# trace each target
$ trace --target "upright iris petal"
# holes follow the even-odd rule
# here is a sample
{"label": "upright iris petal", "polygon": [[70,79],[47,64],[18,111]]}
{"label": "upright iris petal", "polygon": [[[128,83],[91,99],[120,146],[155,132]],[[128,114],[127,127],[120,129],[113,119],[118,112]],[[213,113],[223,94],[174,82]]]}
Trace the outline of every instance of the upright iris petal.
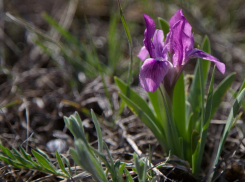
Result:
{"label": "upright iris petal", "polygon": [[150,57],[155,58],[154,46],[151,40],[155,32],[155,25],[154,20],[149,17],[149,16],[144,14],[145,21],[146,25],[146,29],[144,35],[145,35],[145,39],[143,40],[144,44],[150,55]]}

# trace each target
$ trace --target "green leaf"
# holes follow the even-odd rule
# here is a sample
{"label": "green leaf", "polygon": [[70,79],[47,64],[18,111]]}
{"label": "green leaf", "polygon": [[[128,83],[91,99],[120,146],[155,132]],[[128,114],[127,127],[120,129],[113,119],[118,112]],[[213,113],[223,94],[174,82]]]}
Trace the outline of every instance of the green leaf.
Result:
{"label": "green leaf", "polygon": [[44,151],[37,147],[36,150],[41,154],[50,162],[51,162],[49,157]]}
{"label": "green leaf", "polygon": [[[189,104],[190,102],[191,107],[188,112],[189,115],[192,111],[193,113],[193,118],[196,122],[200,116],[202,105],[202,96],[201,92],[204,92],[201,89],[201,87],[205,88],[206,84],[207,77],[210,66],[210,62],[199,58],[195,68],[194,74],[194,78],[192,82],[190,92],[188,98]],[[209,40],[207,36],[206,35],[203,41],[201,50],[210,54],[210,44]],[[202,74],[200,72],[199,66],[200,67],[202,67]],[[202,77],[203,83],[201,83],[201,75],[203,76]]]}
{"label": "green leaf", "polygon": [[60,33],[67,41],[72,43],[76,45],[79,45],[79,41],[71,34],[61,26],[56,22],[58,21],[56,21],[46,13],[43,13],[42,15],[45,20]]}
{"label": "green leaf", "polygon": [[132,177],[127,169],[128,168],[124,168],[124,171],[126,175],[126,181],[129,182],[134,182]]}
{"label": "green leaf", "polygon": [[[71,155],[75,162],[79,165],[86,171],[92,174],[93,178],[97,181],[106,182],[108,182],[103,170],[99,162],[98,161],[90,151],[86,144],[81,140],[79,139],[75,141],[76,150],[75,148],[75,151],[72,147],[70,150]],[[91,147],[91,148],[94,152],[96,151],[99,153],[98,151]]]}
{"label": "green leaf", "polygon": [[132,44],[132,40],[127,24],[123,15],[122,9],[121,7],[120,0],[118,0],[118,6],[120,11],[120,15],[123,26],[127,36],[129,46],[130,58],[130,62],[128,72],[128,79],[127,77],[128,82],[127,80],[128,85],[130,85],[132,74],[133,70],[132,72],[133,60],[133,53]]}
{"label": "green leaf", "polygon": [[164,35],[165,40],[167,36],[167,34],[169,31],[169,23],[165,20],[159,17],[158,16],[158,20],[160,24],[161,30],[162,28]]}
{"label": "green leaf", "polygon": [[[211,62],[207,60],[201,59],[202,63],[203,63],[202,66],[203,70],[204,86],[205,87],[207,80],[208,73],[210,68],[210,64]],[[208,37],[206,36],[205,36],[202,43],[202,50],[207,53],[210,54],[211,54],[211,50],[210,41]]]}
{"label": "green leaf", "polygon": [[126,164],[125,163],[121,163],[121,165],[119,169],[119,172],[122,177],[123,173],[123,172],[125,168]]}
{"label": "green leaf", "polygon": [[31,158],[31,155],[26,152],[21,145],[20,147],[19,145],[20,151],[25,158],[26,159],[33,162]]}
{"label": "green leaf", "polygon": [[[119,17],[120,16],[115,15],[114,8],[115,7],[111,7],[110,20],[109,25],[108,42],[108,59],[109,65],[112,69],[112,73],[108,74],[111,76],[115,75],[116,67],[121,62],[119,61],[122,53],[121,45],[121,40],[117,34],[117,28]],[[121,32],[122,31],[118,32],[121,33]]]}
{"label": "green leaf", "polygon": [[199,142],[200,138],[200,135],[195,129],[192,133],[191,146],[192,152],[192,156],[194,154],[197,148],[198,144],[200,141]]}
{"label": "green leaf", "polygon": [[206,104],[205,110],[204,121],[204,127],[202,129],[203,131],[207,129],[209,125],[211,118],[212,120],[211,115],[211,113],[213,105],[213,85],[214,81],[215,69],[217,67],[214,67],[211,80],[210,83],[207,99]]}
{"label": "green leaf", "polygon": [[227,91],[229,89],[235,78],[235,73],[232,73],[226,77],[218,86],[214,92],[213,97],[213,101],[212,108],[210,116],[211,119],[218,108],[220,104],[222,101],[222,99]]}
{"label": "green leaf", "polygon": [[60,154],[56,151],[56,157],[59,164],[61,170],[69,177],[71,177],[71,176],[65,168],[65,166],[61,158]]}
{"label": "green leaf", "polygon": [[20,163],[8,158],[4,156],[1,156],[0,154],[0,160],[1,160],[5,162],[10,165],[14,166],[18,168],[27,168],[25,166]]}
{"label": "green leaf", "polygon": [[105,150],[106,148],[107,155],[108,155],[110,160],[111,166],[114,166],[115,165],[112,157],[108,148],[107,144],[104,142],[103,142]]}
{"label": "green leaf", "polygon": [[68,159],[63,155],[61,153],[62,158],[64,159],[65,163],[69,170],[69,175],[72,174],[70,163]]}
{"label": "green leaf", "polygon": [[[234,123],[234,120],[236,120],[236,116],[239,110],[245,95],[245,87],[240,93],[235,100],[235,101],[228,117],[223,133],[221,138],[219,144],[216,156],[214,161],[212,165],[212,169],[217,165],[218,161],[224,145],[227,137]],[[208,182],[211,182],[214,174],[212,170],[208,178]]]}
{"label": "green leaf", "polygon": [[210,116],[212,107],[213,99],[213,87],[215,71],[215,67],[214,67],[210,84],[208,94],[206,105],[205,109],[203,126],[201,129],[201,133],[200,144],[198,148],[199,151],[198,152],[196,151],[194,156],[193,158],[195,157],[195,159],[192,159],[195,161],[194,168],[194,174],[195,172],[198,177],[200,171],[202,159],[203,157],[204,149],[206,142],[207,133],[209,125],[211,120]]}
{"label": "green leaf", "polygon": [[166,116],[167,117],[165,112],[162,112],[165,110],[163,102],[161,98],[161,96],[159,92],[160,92],[158,88],[156,91],[152,93],[153,92],[148,92],[148,94],[149,98],[154,110],[156,117],[158,121],[162,126],[163,128],[164,126],[162,121],[166,120]]}
{"label": "green leaf", "polygon": [[71,116],[73,119],[73,121],[76,121],[78,123],[83,134],[85,133],[84,130],[83,126],[82,121],[77,111],[75,113],[75,117]]}
{"label": "green leaf", "polygon": [[138,107],[147,115],[153,120],[153,121],[157,119],[156,118],[153,113],[149,106],[149,105],[145,100],[141,98],[141,96],[134,91],[120,79],[116,77],[114,77],[115,82],[122,93],[126,97]]}
{"label": "green leaf", "polygon": [[45,168],[55,174],[57,174],[56,170],[57,172],[57,170],[53,164],[43,156],[34,150],[32,149],[31,151],[33,155],[41,166],[44,168]]}
{"label": "green leaf", "polygon": [[174,122],[177,124],[174,126],[177,126],[178,132],[183,138],[184,139],[188,138],[187,137],[186,131],[187,127],[186,119],[185,112],[186,114],[185,107],[186,104],[185,99],[185,89],[184,76],[182,72],[174,88],[173,98],[172,105],[173,110]]}
{"label": "green leaf", "polygon": [[0,144],[0,147],[1,149],[4,154],[5,155],[10,158],[14,160],[15,160],[15,158],[11,151],[7,148],[5,147]]}
{"label": "green leaf", "polygon": [[138,158],[137,154],[135,152],[134,155],[134,161],[136,170],[138,174],[138,176],[139,182],[145,182],[146,178],[146,174],[147,164],[143,162],[143,160]]}
{"label": "green leaf", "polygon": [[132,41],[131,37],[127,24],[123,15],[122,9],[120,3],[120,1],[118,0],[118,4],[121,18],[122,23],[125,31],[130,45],[132,45]]}
{"label": "green leaf", "polygon": [[87,145],[88,143],[85,136],[83,127],[81,127],[81,124],[79,120],[74,119],[74,117],[68,117],[70,118],[65,117],[63,118],[66,125],[71,132],[75,138],[75,139],[79,139],[83,140]]}
{"label": "green leaf", "polygon": [[103,142],[102,133],[100,128],[99,123],[92,109],[91,108],[91,113],[93,121],[94,122],[97,134],[98,142],[98,148],[99,152],[101,152],[102,154],[103,150]]}
{"label": "green leaf", "polygon": [[13,148],[14,155],[16,159],[17,160],[23,165],[27,167],[28,168],[32,169],[35,168],[39,168],[37,167],[33,164],[31,164],[33,163],[29,161],[22,157],[20,153],[15,149]]}
{"label": "green leaf", "polygon": [[[143,110],[131,100],[123,94],[121,93],[119,93],[119,95],[124,101],[133,113],[148,127],[154,134],[160,143],[162,141],[164,136],[163,135],[159,129],[158,126],[156,126],[155,122],[143,111],[145,110]],[[162,142],[161,144],[164,146],[164,145]]]}
{"label": "green leaf", "polygon": [[222,135],[219,145],[217,153],[215,160],[215,166],[217,163],[222,150],[224,144],[229,132],[231,129],[234,119],[235,119],[242,102],[243,98],[244,100],[245,93],[245,89],[243,89],[236,99],[231,110],[225,126],[225,128]]}

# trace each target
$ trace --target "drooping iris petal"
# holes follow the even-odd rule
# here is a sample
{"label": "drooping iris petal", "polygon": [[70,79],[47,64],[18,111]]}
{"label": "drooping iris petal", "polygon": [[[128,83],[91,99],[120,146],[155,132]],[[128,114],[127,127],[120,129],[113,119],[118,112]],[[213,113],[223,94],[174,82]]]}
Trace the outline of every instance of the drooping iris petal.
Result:
{"label": "drooping iris petal", "polygon": [[193,49],[192,53],[189,55],[189,59],[197,57],[201,57],[200,58],[214,62],[220,72],[223,74],[225,73],[225,64],[221,62],[216,58],[207,53],[204,52],[198,49]]}
{"label": "drooping iris petal", "polygon": [[182,64],[183,56],[183,51],[182,36],[183,24],[184,22],[182,21],[180,21],[176,23],[171,30],[170,39],[170,54],[173,54],[173,59],[172,57],[173,65],[174,67],[178,67]]}
{"label": "drooping iris petal", "polygon": [[143,46],[140,51],[138,55],[136,56],[138,57],[143,61],[146,59],[149,53],[145,46]]}
{"label": "drooping iris petal", "polygon": [[153,42],[152,40],[154,47],[155,51],[155,55],[157,57],[155,58],[162,57],[162,53],[164,45],[163,39],[164,41],[164,35],[162,30],[158,30],[158,28],[155,32],[155,33],[153,37]]}
{"label": "drooping iris petal", "polygon": [[184,31],[186,35],[191,36],[192,34],[191,32],[192,28],[191,26],[185,17],[183,13],[182,9],[179,9],[172,17],[169,22],[170,26],[170,29],[172,29],[175,24],[180,21],[183,21],[184,25],[183,26],[183,31]]}
{"label": "drooping iris petal", "polygon": [[150,57],[155,58],[155,55],[154,46],[152,42],[152,38],[155,32],[155,25],[154,20],[149,17],[148,15],[144,14],[144,17],[146,25],[146,29],[144,34],[145,38],[143,41],[145,46],[147,49],[150,55]]}
{"label": "drooping iris petal", "polygon": [[167,61],[159,61],[155,59],[150,58],[146,60],[142,66],[141,69],[139,76],[140,83],[143,88],[148,92],[155,92],[157,88],[158,88],[164,77],[167,73],[171,66],[169,62]]}

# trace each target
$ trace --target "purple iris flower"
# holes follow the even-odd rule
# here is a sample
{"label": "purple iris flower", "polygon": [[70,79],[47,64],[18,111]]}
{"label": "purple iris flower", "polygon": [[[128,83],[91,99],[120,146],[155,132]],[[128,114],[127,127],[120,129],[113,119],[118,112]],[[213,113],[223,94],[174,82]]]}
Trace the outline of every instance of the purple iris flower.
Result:
{"label": "purple iris flower", "polygon": [[[224,74],[225,70],[225,65],[216,58],[198,49],[194,48],[194,40],[191,26],[186,19],[183,14],[182,9],[179,9],[169,21],[170,27],[170,31],[167,35],[165,42],[163,42],[164,38],[163,30],[155,29],[155,24],[153,20],[149,16],[144,14],[144,17],[146,25],[146,29],[144,34],[145,38],[143,41],[144,45],[139,52],[138,57],[144,62],[139,75],[139,79],[142,86],[147,92],[155,92],[161,83],[163,83],[166,89],[172,90],[177,80],[184,68],[186,64],[190,59],[194,58],[199,57],[203,59],[211,61],[215,63],[219,71]],[[150,58],[147,58],[149,54]]]}

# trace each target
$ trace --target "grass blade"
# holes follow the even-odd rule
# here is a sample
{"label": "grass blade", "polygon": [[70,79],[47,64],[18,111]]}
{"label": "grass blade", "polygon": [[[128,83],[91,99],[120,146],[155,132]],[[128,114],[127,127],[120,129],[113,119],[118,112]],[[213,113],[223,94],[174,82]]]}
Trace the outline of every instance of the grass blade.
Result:
{"label": "grass blade", "polygon": [[125,31],[127,36],[129,46],[130,56],[130,63],[128,73],[128,82],[127,80],[128,85],[130,85],[132,74],[133,57],[132,44],[132,40],[127,24],[123,15],[122,9],[121,7],[120,0],[118,0],[118,5],[120,13],[121,20]]}

